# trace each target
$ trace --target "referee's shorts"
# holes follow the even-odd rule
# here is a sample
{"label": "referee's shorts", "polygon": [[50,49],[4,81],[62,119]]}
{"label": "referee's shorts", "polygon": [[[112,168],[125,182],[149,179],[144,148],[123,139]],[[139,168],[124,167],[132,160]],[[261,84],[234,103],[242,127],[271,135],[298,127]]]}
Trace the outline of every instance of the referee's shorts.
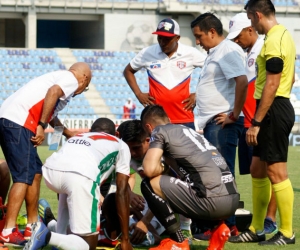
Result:
{"label": "referee's shorts", "polygon": [[[295,117],[294,109],[289,99],[284,97],[276,97],[266,115],[262,121],[258,135],[257,139],[259,144],[253,148],[253,156],[260,157],[260,160],[268,162],[287,162],[288,149],[289,143],[289,135],[294,125]],[[257,108],[259,105],[260,100],[257,100]]]}

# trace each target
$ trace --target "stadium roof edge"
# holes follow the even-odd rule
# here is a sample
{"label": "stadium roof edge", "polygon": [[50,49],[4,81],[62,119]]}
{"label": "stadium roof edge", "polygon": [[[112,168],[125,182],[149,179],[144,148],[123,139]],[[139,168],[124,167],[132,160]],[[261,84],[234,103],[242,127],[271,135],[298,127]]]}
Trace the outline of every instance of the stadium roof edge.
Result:
{"label": "stadium roof edge", "polygon": [[[242,4],[233,5],[201,3],[197,4],[184,3],[176,0],[166,0],[162,2],[159,0],[156,2],[148,2],[144,0],[146,2],[138,2],[126,1],[122,2],[114,0],[107,1],[93,0],[95,1],[74,0],[70,1],[62,0],[25,0],[19,1],[5,0],[1,0],[0,9],[0,13],[19,13],[34,12],[38,14],[41,13],[51,13],[56,14],[60,13],[77,14],[102,14],[118,12],[119,13],[129,13],[127,14],[136,13],[138,14],[143,13],[152,13],[156,12],[163,13],[197,13],[197,14],[209,11],[217,13],[223,13],[227,12],[232,13],[236,13],[243,11],[244,5]],[[276,6],[277,13],[282,15],[291,14],[300,16],[300,6]]]}

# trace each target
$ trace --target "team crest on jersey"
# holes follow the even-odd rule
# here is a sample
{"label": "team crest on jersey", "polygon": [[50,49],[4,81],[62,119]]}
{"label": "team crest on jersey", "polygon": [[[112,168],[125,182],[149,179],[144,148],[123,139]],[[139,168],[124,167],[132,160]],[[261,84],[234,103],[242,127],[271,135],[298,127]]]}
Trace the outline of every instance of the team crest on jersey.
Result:
{"label": "team crest on jersey", "polygon": [[186,62],[182,61],[178,61],[177,63],[177,67],[181,69],[185,68],[186,66]]}
{"label": "team crest on jersey", "polygon": [[154,64],[150,65],[150,68],[152,69],[161,68],[161,64]]}
{"label": "team crest on jersey", "polygon": [[248,62],[248,67],[251,67],[254,63],[254,59],[252,58],[250,58]]}
{"label": "team crest on jersey", "polygon": [[234,22],[232,21],[230,21],[229,24],[229,29],[233,26]]}

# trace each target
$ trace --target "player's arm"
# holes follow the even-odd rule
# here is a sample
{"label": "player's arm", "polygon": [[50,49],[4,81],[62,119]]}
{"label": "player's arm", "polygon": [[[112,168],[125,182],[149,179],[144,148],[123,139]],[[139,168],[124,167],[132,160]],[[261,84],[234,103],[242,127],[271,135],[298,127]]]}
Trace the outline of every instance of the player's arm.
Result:
{"label": "player's arm", "polygon": [[132,248],[129,237],[129,202],[128,185],[128,181],[129,177],[126,175],[121,173],[117,173],[116,180],[116,184],[117,188],[116,193],[116,203],[118,216],[120,223],[122,233],[121,248],[121,249],[126,250],[131,250]]}
{"label": "player's arm", "polygon": [[150,93],[143,93],[139,87],[136,80],[135,75],[134,75],[137,71],[134,70],[129,63],[125,68],[123,74],[128,84],[134,93],[141,104],[145,106],[147,105],[154,104],[152,101],[155,99],[148,94]]}
{"label": "player's arm", "polygon": [[135,185],[136,178],[135,177],[135,173],[131,174],[130,174],[128,182],[129,185],[131,190],[133,190]]}
{"label": "player's arm", "polygon": [[164,171],[164,166],[161,162],[161,158],[163,154],[163,150],[159,148],[149,148],[144,158],[143,162],[143,166],[145,175],[149,178],[152,178],[161,175]]}
{"label": "player's arm", "polygon": [[[63,91],[59,85],[53,85],[53,86],[49,88],[44,99],[44,102],[41,116],[39,121],[46,124],[47,123],[52,112],[55,106],[58,99],[64,96],[64,92]],[[44,128],[40,125],[37,126],[35,137],[34,135],[31,139],[31,140],[35,145],[36,146],[40,145],[43,141],[44,139]]]}
{"label": "player's arm", "polygon": [[160,242],[160,237],[156,230],[155,229],[150,223],[154,216],[152,212],[151,212],[149,208],[143,217],[142,213],[138,213],[134,214],[135,216],[139,221],[136,223],[131,225],[130,227],[130,231],[134,230],[131,236],[131,242],[134,244],[140,244],[144,239],[147,232],[150,231],[153,235],[155,239],[155,242],[158,243]]}
{"label": "player's arm", "polygon": [[[233,123],[238,119],[244,105],[246,99],[248,86],[248,81],[246,75],[241,75],[239,76],[234,78],[234,79],[236,83],[235,94],[235,98],[234,107],[232,113],[232,114],[227,115],[229,114],[222,113],[218,114],[216,118],[215,119],[217,122],[217,124],[222,123],[222,127],[223,127],[227,124],[229,124]],[[233,113],[233,118],[229,115],[232,115]]]}

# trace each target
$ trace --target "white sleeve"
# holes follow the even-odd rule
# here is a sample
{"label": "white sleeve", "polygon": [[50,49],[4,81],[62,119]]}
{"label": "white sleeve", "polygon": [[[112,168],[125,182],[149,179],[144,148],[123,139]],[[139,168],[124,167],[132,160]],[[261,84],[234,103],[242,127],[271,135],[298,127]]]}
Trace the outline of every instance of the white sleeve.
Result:
{"label": "white sleeve", "polygon": [[137,71],[144,67],[145,65],[145,60],[143,59],[144,53],[146,48],[145,48],[141,50],[130,62],[131,67],[136,71]]}
{"label": "white sleeve", "polygon": [[222,71],[224,75],[227,80],[243,75],[246,75],[245,66],[245,57],[244,53],[239,53],[239,51],[237,50],[233,50],[226,53],[225,53],[223,57],[219,59],[219,64]]}
{"label": "white sleeve", "polygon": [[114,170],[118,173],[121,173],[128,176],[130,175],[130,162],[131,156],[129,148],[125,142],[121,141],[120,142],[120,148],[119,153],[117,157],[116,164],[116,170]]}

